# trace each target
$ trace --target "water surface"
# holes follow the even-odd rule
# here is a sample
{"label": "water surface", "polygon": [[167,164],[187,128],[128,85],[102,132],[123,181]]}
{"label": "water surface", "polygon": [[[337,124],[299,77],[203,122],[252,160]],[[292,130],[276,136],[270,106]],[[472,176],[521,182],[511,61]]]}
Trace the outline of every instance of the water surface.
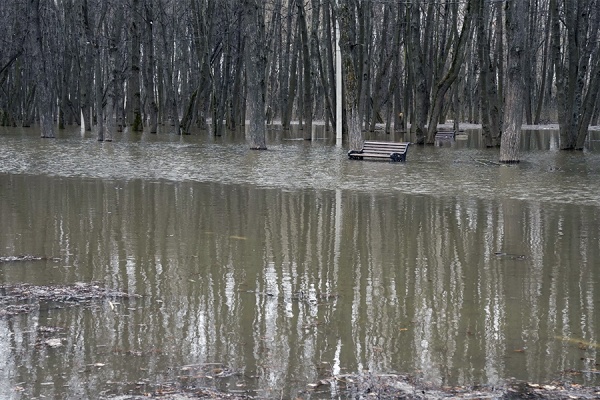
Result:
{"label": "water surface", "polygon": [[[161,383],[177,381],[270,398],[331,398],[325,387],[311,392],[307,385],[334,374],[405,372],[437,385],[499,384],[512,377],[540,383],[560,378],[586,384],[600,385],[598,374],[600,283],[600,155],[591,142],[585,152],[560,152],[554,147],[556,132],[536,132],[524,138],[522,163],[516,166],[496,166],[497,149],[479,149],[476,138],[428,147],[410,147],[406,164],[351,161],[330,140],[296,141],[293,134],[270,132],[268,152],[251,151],[236,137],[149,135],[124,134],[111,143],[100,143],[76,131],[62,132],[56,140],[43,140],[27,130],[2,130],[0,140],[0,256],[30,254],[59,259],[0,264],[0,280],[3,284],[26,283],[42,285],[93,281],[110,288],[143,295],[138,299],[118,302],[105,300],[83,308],[41,303],[33,314],[0,319],[0,398],[92,398],[152,388]],[[38,344],[50,327],[65,345],[57,350]]]}

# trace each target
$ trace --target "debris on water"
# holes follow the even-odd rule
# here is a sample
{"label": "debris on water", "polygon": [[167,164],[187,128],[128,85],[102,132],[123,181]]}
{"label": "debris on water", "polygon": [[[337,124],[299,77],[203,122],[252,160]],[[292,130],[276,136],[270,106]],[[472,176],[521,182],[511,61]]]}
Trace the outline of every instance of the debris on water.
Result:
{"label": "debris on water", "polygon": [[101,287],[97,282],[87,283],[78,282],[72,285],[34,285],[26,284],[0,285],[0,318],[29,313],[39,308],[39,302],[50,302],[59,303],[65,305],[75,305],[86,304],[94,301],[108,299],[124,299],[137,298],[141,296],[105,288]]}
{"label": "debris on water", "polygon": [[51,348],[59,348],[63,346],[62,341],[61,339],[57,338],[50,338],[52,339],[48,339],[44,342],[46,346],[50,347]]}
{"label": "debris on water", "polygon": [[497,257],[502,258],[504,258],[516,260],[525,260],[526,258],[526,256],[521,254],[514,254],[502,252],[499,251],[494,253]]}
{"label": "debris on water", "polygon": [[14,305],[0,306],[0,318],[11,317],[17,315],[30,313],[39,308],[39,305],[27,304],[22,304],[18,305]]}
{"label": "debris on water", "polygon": [[52,257],[46,257],[30,255],[19,255],[17,256],[0,256],[0,263],[4,263],[24,261],[36,261],[45,260],[56,261],[60,261],[60,258]]}
{"label": "debris on water", "polygon": [[537,384],[513,380],[499,386],[434,386],[411,376],[398,374],[369,374],[341,375],[326,379],[322,379],[315,383],[309,385],[309,392],[315,392],[322,388],[331,389],[331,383],[336,385],[338,394],[342,393],[344,398],[370,398],[386,400],[397,399],[457,399],[501,399],[534,398],[555,400],[562,399],[589,399],[596,398],[600,392],[600,387],[587,387],[567,382],[550,382],[546,384]]}
{"label": "debris on water", "polygon": [[564,342],[576,345],[581,349],[584,350],[591,348],[600,349],[600,344],[582,339],[583,338],[575,338],[564,336],[555,336],[555,338]]}

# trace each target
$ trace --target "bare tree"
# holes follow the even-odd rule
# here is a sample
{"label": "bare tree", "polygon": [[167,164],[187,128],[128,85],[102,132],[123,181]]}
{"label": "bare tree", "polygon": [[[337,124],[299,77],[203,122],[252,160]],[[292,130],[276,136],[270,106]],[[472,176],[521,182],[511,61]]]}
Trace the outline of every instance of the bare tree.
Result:
{"label": "bare tree", "polygon": [[586,114],[585,107],[593,108],[598,98],[593,93],[598,89],[593,86],[598,85],[597,80],[590,80],[589,70],[590,65],[594,65],[598,62],[599,30],[599,3],[595,0],[588,0],[573,2],[559,2],[555,0],[550,0],[550,10],[552,17],[552,57],[556,75],[556,80],[558,107],[558,118],[560,134],[560,149],[582,149],[585,138],[587,134],[589,119],[586,121],[581,118]]}
{"label": "bare tree", "polygon": [[141,19],[142,13],[140,0],[131,0],[130,24],[129,29],[131,43],[130,46],[130,61],[128,83],[128,122],[131,127],[132,131],[139,131],[143,130],[141,110],[141,97],[140,74],[141,44],[140,46],[141,28]]}
{"label": "bare tree", "polygon": [[464,17],[460,35],[452,52],[452,56],[449,69],[441,79],[435,84],[433,99],[433,107],[429,119],[427,137],[427,143],[432,144],[434,140],[438,122],[441,118],[445,97],[447,93],[458,77],[461,68],[464,62],[466,55],[468,40],[471,36],[472,29],[473,9],[474,0],[468,2]]}
{"label": "bare tree", "polygon": [[506,3],[505,9],[506,13],[506,28],[508,49],[507,80],[507,85],[505,107],[505,120],[500,149],[500,163],[519,163],[519,154],[521,131],[523,120],[525,83],[524,59],[528,56],[526,45],[526,27],[529,8],[529,0],[514,0]]}
{"label": "bare tree", "polygon": [[361,150],[364,140],[361,123],[361,82],[362,76],[360,72],[362,63],[360,49],[361,45],[357,40],[357,31],[356,20],[358,9],[358,5],[353,1],[347,1],[336,7],[336,13],[338,17],[340,29],[340,46],[342,55],[342,59],[344,86],[346,115],[348,128],[349,146],[350,150]]}
{"label": "bare tree", "polygon": [[56,60],[53,56],[53,49],[57,49],[53,42],[56,38],[52,29],[56,23],[56,14],[55,3],[51,2],[42,2],[39,0],[32,0],[31,7],[31,11],[33,16],[35,48],[36,54],[35,58],[37,75],[36,80],[38,85],[37,96],[37,106],[40,117],[41,138],[55,138],[55,128],[54,124],[56,107],[56,83],[54,79],[56,71]]}
{"label": "bare tree", "polygon": [[265,113],[266,78],[265,74],[267,58],[264,45],[265,41],[265,4],[258,0],[244,0],[244,17],[245,21],[244,25],[248,52],[246,67],[247,85],[247,103],[249,122],[246,128],[246,139],[251,149],[261,150],[266,149],[265,130],[266,132]]}

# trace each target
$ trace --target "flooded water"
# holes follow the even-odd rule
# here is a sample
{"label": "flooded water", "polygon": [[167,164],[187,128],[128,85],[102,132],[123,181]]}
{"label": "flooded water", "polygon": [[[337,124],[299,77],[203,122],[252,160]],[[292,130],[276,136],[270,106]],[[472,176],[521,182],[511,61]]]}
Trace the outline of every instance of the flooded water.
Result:
{"label": "flooded water", "polygon": [[[515,166],[496,166],[498,149],[480,149],[475,131],[468,139],[429,147],[410,146],[406,163],[352,161],[330,140],[300,141],[280,132],[270,132],[265,152],[248,151],[243,140],[227,137],[124,134],[108,144],[76,131],[60,132],[58,140],[39,139],[33,130],[0,130],[0,256],[35,255],[54,259],[0,263],[0,283],[45,285],[90,282],[143,297],[120,301],[102,300],[80,308],[40,303],[33,313],[0,318],[0,399],[91,398],[148,390],[172,381],[267,398],[336,398],[327,386],[312,390],[307,386],[329,376],[350,373],[407,373],[437,385],[501,384],[511,378],[543,383],[559,378],[590,385],[600,385],[600,160],[594,132],[585,152],[559,152],[556,131],[528,131],[523,140],[522,162]],[[56,348],[40,345],[38,340],[50,329],[64,346]]]}

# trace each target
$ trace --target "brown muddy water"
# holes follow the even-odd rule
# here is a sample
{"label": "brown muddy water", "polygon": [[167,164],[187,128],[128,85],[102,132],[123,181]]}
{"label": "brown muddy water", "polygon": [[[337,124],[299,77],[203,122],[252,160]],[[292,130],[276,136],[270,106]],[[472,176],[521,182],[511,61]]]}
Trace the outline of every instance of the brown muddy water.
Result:
{"label": "brown muddy water", "polygon": [[[541,383],[561,379],[589,385],[600,385],[600,150],[596,131],[584,152],[558,152],[556,131],[528,131],[523,138],[522,162],[515,166],[496,166],[498,149],[480,149],[477,131],[469,131],[467,139],[428,147],[411,146],[406,163],[349,161],[344,147],[336,147],[332,140],[299,141],[282,132],[269,132],[267,152],[250,151],[241,140],[229,137],[122,134],[113,143],[99,143],[89,134],[63,130],[57,139],[39,139],[34,130],[0,129],[0,256],[33,255],[52,259],[0,263],[0,284],[63,285],[86,281],[142,297],[128,300],[104,299],[81,307],[40,302],[32,313],[0,318],[0,399],[65,398],[100,398],[134,391],[141,394],[166,382],[179,382],[264,398],[338,398],[335,388],[309,386],[325,377],[349,373],[406,373],[436,385],[499,385],[512,378]],[[41,345],[39,339],[50,331],[61,347]],[[371,137],[385,140],[390,137],[380,133]]]}

